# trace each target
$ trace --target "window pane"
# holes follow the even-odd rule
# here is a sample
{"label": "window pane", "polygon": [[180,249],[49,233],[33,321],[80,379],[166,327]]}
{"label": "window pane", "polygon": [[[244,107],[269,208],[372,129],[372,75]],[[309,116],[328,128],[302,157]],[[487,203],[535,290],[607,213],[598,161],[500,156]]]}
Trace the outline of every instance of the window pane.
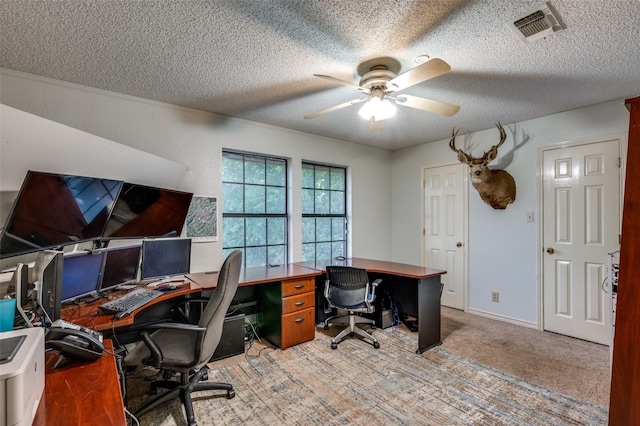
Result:
{"label": "window pane", "polygon": [[315,191],[312,189],[302,189],[302,214],[314,214],[314,197]]}
{"label": "window pane", "polygon": [[233,182],[242,183],[243,179],[244,161],[242,156],[225,153],[222,160],[222,171],[223,181],[228,182]]}
{"label": "window pane", "polygon": [[316,218],[316,241],[320,242],[321,241],[331,241],[331,218]]}
{"label": "window pane", "polygon": [[327,168],[316,166],[315,173],[315,189],[329,189],[330,185],[329,186],[330,174],[329,169]]}
{"label": "window pane", "polygon": [[303,165],[302,172],[302,188],[313,188],[315,187],[314,182],[314,167],[309,165]]}
{"label": "window pane", "polygon": [[345,218],[332,218],[332,241],[341,240],[345,240],[345,232],[346,228],[345,223]]}
{"label": "window pane", "polygon": [[285,218],[268,218],[267,221],[268,235],[268,239],[267,244],[271,245],[280,244],[285,244],[286,239],[285,224]]}
{"label": "window pane", "polygon": [[283,160],[268,159],[267,162],[267,178],[266,183],[267,185],[284,187],[286,184],[286,164]]}
{"label": "window pane", "polygon": [[243,211],[243,185],[241,184],[223,183],[223,212],[232,213],[239,213]]}
{"label": "window pane", "polygon": [[260,186],[246,185],[245,188],[245,208],[244,213],[265,213],[265,186]]}
{"label": "window pane", "polygon": [[330,189],[335,190],[341,191],[345,191],[345,174],[344,169],[331,169],[331,182]]}
{"label": "window pane", "polygon": [[259,158],[245,157],[245,183],[256,184],[265,185],[265,159]]}
{"label": "window pane", "polygon": [[244,247],[245,243],[245,237],[244,218],[225,218],[224,221],[223,232],[223,236],[224,246],[231,248]]}
{"label": "window pane", "polygon": [[331,201],[330,206],[331,214],[345,214],[344,192],[331,191],[330,195],[331,197]]}
{"label": "window pane", "polygon": [[266,249],[265,245],[260,247],[246,247],[246,267],[259,266],[265,266],[267,262],[266,261]]}
{"label": "window pane", "polygon": [[324,260],[331,259],[331,243],[327,242],[328,243],[320,243],[316,244],[316,260]]}
{"label": "window pane", "polygon": [[303,244],[302,249],[302,260],[305,261],[313,261],[316,259],[315,254],[315,243],[306,243],[308,244]]}
{"label": "window pane", "polygon": [[315,193],[315,214],[330,214],[329,202],[330,192],[323,190],[316,190]]}
{"label": "window pane", "polygon": [[335,257],[340,256],[346,257],[346,256],[344,248],[344,242],[342,241],[337,241],[332,243],[332,257],[335,258]]}
{"label": "window pane", "polygon": [[315,242],[315,218],[308,218],[304,217],[306,218],[302,218],[302,242],[304,243],[311,242]]}
{"label": "window pane", "polygon": [[286,213],[286,196],[284,187],[267,187],[266,190],[267,201],[266,199],[267,207],[267,213],[277,214],[278,213]]}
{"label": "window pane", "polygon": [[265,245],[267,243],[266,234],[266,218],[246,218],[246,245],[249,246]]}
{"label": "window pane", "polygon": [[275,246],[268,246],[268,263],[272,265],[281,265],[285,263],[286,256],[285,255],[285,246],[281,245]]}

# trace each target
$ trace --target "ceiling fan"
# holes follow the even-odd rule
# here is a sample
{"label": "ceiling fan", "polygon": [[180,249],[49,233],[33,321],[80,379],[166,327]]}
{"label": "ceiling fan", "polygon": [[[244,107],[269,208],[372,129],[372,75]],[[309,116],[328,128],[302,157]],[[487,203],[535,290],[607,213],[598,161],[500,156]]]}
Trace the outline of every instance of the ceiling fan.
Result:
{"label": "ceiling fan", "polygon": [[359,111],[359,115],[366,119],[370,120],[372,132],[382,130],[382,121],[395,114],[395,104],[447,116],[452,116],[459,110],[459,106],[447,103],[405,94],[392,95],[394,92],[398,92],[414,85],[449,72],[451,67],[441,59],[435,58],[427,61],[403,74],[397,75],[392,70],[395,64],[398,68],[400,63],[390,58],[380,58],[365,62],[359,66],[361,77],[359,85],[327,75],[315,74],[314,75],[355,89],[365,94],[367,98],[355,99],[303,117],[307,119],[312,119],[322,115],[342,109],[361,102],[366,102]]}

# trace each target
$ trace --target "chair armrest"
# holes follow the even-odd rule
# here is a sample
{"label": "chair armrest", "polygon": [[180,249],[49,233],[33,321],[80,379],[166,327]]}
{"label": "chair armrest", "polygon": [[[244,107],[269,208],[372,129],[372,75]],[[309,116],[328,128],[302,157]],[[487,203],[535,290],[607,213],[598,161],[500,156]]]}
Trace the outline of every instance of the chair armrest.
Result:
{"label": "chair armrest", "polygon": [[152,324],[145,327],[140,333],[142,340],[148,348],[151,354],[145,364],[158,368],[160,368],[162,363],[163,358],[162,351],[153,339],[153,337],[150,333],[151,331],[155,331],[163,329],[170,330],[182,330],[186,332],[191,331],[199,334],[198,339],[199,341],[203,340],[206,328],[195,325],[179,323],[161,323],[157,324]]}
{"label": "chair armrest", "polygon": [[384,280],[380,279],[376,279],[371,285],[371,292],[369,298],[370,300],[374,300],[375,298],[375,293],[377,286]]}

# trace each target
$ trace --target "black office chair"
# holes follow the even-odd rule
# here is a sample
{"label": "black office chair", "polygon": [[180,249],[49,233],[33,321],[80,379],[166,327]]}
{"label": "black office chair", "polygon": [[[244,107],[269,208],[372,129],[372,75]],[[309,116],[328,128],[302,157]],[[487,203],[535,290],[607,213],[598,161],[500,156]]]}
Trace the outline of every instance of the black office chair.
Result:
{"label": "black office chair", "polygon": [[[221,338],[225,315],[237,290],[242,257],[242,251],[236,250],[229,255],[224,262],[220,271],[217,286],[207,304],[197,325],[178,323],[165,323],[150,325],[141,332],[142,341],[138,344],[124,357],[125,366],[148,365],[162,370],[166,380],[152,383],[152,389],[156,386],[169,388],[169,391],[152,400],[133,414],[138,418],[173,398],[180,397],[184,405],[188,425],[196,425],[191,396],[192,392],[204,390],[226,390],[228,399],[233,398],[235,394],[232,384],[203,381],[208,379],[208,363],[219,343]],[[180,382],[169,380],[174,373],[180,373]]]}
{"label": "black office chair", "polygon": [[327,266],[324,294],[331,308],[347,311],[347,315],[331,317],[324,321],[324,329],[327,330],[331,324],[347,324],[348,326],[332,339],[331,345],[332,349],[336,349],[339,342],[348,334],[352,335],[357,334],[370,343],[377,349],[380,347],[378,340],[355,324],[374,324],[374,320],[358,315],[362,313],[374,313],[375,289],[382,280],[378,279],[370,284],[367,272],[363,269],[340,266]]}

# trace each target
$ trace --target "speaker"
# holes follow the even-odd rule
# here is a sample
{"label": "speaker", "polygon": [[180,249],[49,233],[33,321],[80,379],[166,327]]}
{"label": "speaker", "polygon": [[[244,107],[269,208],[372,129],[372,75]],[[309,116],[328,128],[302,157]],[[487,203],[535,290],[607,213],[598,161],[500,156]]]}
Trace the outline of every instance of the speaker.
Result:
{"label": "speaker", "polygon": [[241,313],[227,316],[224,321],[221,339],[216,350],[210,360],[213,361],[244,353],[244,330],[245,314]]}

